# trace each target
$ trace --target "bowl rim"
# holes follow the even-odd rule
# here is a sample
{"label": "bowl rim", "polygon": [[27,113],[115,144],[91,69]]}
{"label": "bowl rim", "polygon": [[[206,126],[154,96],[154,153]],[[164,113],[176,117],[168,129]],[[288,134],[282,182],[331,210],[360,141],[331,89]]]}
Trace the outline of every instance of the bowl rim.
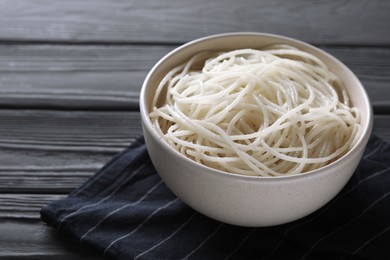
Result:
{"label": "bowl rim", "polygon": [[[195,167],[201,169],[210,174],[215,174],[222,177],[248,181],[271,181],[292,180],[311,177],[318,175],[325,172],[330,169],[346,163],[346,159],[358,150],[365,147],[371,134],[373,123],[373,111],[369,97],[363,85],[355,74],[343,63],[332,55],[308,43],[293,38],[275,34],[258,32],[229,32],[227,33],[215,34],[195,39],[179,46],[166,54],[154,65],[147,75],[143,83],[140,94],[139,103],[143,131],[147,130],[159,144],[163,146],[167,152],[184,160]],[[327,58],[330,62],[335,63],[344,68],[351,77],[363,95],[364,102],[367,110],[367,122],[357,142],[349,151],[335,161],[331,163],[314,170],[302,173],[282,176],[252,176],[232,173],[212,168],[192,160],[171,147],[158,133],[152,124],[146,104],[146,90],[149,84],[151,78],[160,66],[167,61],[170,57],[184,49],[191,47],[192,45],[219,38],[241,37],[243,36],[258,36],[278,39],[293,42],[298,45],[304,46],[319,52]]]}

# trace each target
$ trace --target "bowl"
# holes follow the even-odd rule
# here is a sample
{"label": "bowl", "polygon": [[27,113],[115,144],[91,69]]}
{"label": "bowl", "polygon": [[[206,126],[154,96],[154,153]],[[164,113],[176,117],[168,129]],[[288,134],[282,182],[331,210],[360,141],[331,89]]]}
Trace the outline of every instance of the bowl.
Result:
{"label": "bowl", "polygon": [[[202,214],[219,221],[235,225],[256,227],[278,225],[299,219],[317,210],[333,198],[344,186],[352,175],[360,160],[372,130],[373,118],[372,110],[368,96],[361,83],[351,70],[331,55],[315,47],[301,41],[286,37],[262,33],[227,33],[200,38],[183,45],[170,52],[157,63],[148,74],[143,84],[140,96],[140,108],[143,131],[147,148],[153,164],[164,182],[175,195],[188,205]],[[210,50],[226,51],[243,48],[251,48],[258,49],[264,46],[275,43],[282,43],[289,44],[318,57],[327,65],[329,69],[339,76],[346,86],[353,104],[361,109],[361,122],[363,130],[355,146],[335,162],[316,170],[296,175],[276,177],[256,177],[233,174],[213,169],[198,163],[186,157],[174,149],[161,137],[153,126],[148,114],[151,110],[151,102],[158,84],[166,73],[187,60],[199,51]]]}

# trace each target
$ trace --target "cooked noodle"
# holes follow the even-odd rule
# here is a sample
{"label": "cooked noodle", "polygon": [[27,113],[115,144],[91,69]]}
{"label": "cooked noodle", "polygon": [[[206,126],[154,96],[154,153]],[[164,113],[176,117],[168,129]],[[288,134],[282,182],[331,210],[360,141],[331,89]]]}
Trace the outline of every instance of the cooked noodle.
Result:
{"label": "cooked noodle", "polygon": [[350,106],[348,95],[341,82],[326,66],[322,61],[310,54],[287,45],[273,45],[263,50],[241,49],[223,53],[202,52],[196,55],[187,62],[173,69],[163,78],[156,91],[152,104],[151,120],[160,135],[175,149],[186,156],[209,167],[232,173],[259,176],[279,176],[302,173],[316,169],[335,161],[343,155],[356,143],[361,131],[359,109]]}

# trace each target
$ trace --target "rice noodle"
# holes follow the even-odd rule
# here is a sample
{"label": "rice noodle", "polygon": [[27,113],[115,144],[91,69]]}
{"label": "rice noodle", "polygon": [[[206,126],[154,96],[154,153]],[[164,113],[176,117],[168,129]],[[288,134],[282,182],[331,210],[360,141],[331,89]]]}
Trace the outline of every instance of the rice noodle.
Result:
{"label": "rice noodle", "polygon": [[157,88],[152,104],[152,111],[149,115],[154,126],[162,137],[175,149],[186,156],[206,166],[231,173],[258,176],[279,176],[302,173],[322,167],[340,158],[355,144],[361,131],[359,109],[353,107],[340,79],[330,71],[319,58],[288,45],[272,45],[262,50],[241,49],[223,53],[202,52],[192,57],[188,62],[173,69],[165,76]]}

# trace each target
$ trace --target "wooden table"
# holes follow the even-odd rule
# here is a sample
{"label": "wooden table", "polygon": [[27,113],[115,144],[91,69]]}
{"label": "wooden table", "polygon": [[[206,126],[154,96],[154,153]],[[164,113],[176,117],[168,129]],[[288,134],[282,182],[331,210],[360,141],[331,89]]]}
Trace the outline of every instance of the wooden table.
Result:
{"label": "wooden table", "polygon": [[62,198],[82,183],[114,155],[129,144],[141,131],[138,98],[140,87],[147,73],[158,59],[181,43],[206,35],[232,31],[254,31],[276,33],[300,39],[316,45],[336,56],[354,71],[364,84],[371,98],[375,113],[374,133],[390,141],[390,16],[390,2],[379,0],[334,1],[242,0],[215,1],[133,0],[72,0],[62,1],[46,0],[36,1],[24,0],[12,1],[0,0],[0,259],[102,259],[98,254],[73,243],[39,220],[39,209],[52,201]]}

